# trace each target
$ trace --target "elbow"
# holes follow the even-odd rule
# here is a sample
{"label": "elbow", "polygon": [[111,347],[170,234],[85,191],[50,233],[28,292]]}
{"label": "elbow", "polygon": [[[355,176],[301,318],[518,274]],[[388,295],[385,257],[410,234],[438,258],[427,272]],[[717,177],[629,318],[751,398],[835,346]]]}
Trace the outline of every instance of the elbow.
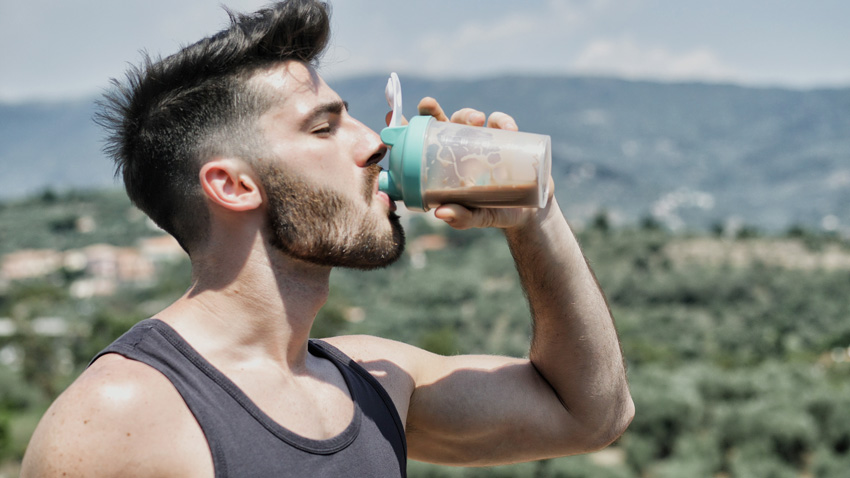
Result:
{"label": "elbow", "polygon": [[632,398],[630,394],[626,393],[624,397],[608,409],[609,411],[593,421],[593,424],[588,426],[583,445],[583,453],[589,453],[596,452],[609,446],[624,434],[634,418],[635,412],[635,406]]}
{"label": "elbow", "polygon": [[548,443],[552,448],[548,448],[547,455],[536,459],[552,458],[593,453],[608,447],[623,435],[633,420],[635,413],[635,406],[631,396],[627,393],[622,399],[614,403],[609,402],[605,409],[587,413],[580,417],[571,412],[566,415],[570,417],[566,419],[562,426],[558,426],[559,431],[552,435]]}
{"label": "elbow", "polygon": [[622,436],[628,428],[635,416],[635,405],[631,395],[627,393],[620,406],[618,407],[620,411],[610,420],[609,432],[603,444],[599,449],[606,447]]}
{"label": "elbow", "polygon": [[609,446],[623,435],[633,420],[635,413],[635,406],[631,396],[627,391],[616,400],[604,401],[604,407],[599,399],[593,410],[586,410],[581,415],[571,414],[573,426],[571,432],[562,435],[560,445],[561,456],[591,453],[599,451]]}

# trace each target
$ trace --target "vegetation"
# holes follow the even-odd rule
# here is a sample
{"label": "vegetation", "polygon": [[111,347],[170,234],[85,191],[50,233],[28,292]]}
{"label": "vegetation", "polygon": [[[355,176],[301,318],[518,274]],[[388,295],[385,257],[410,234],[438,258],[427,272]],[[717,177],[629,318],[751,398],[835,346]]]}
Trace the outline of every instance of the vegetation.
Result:
{"label": "vegetation", "polygon": [[[627,361],[638,414],[629,430],[616,444],[599,453],[519,465],[481,469],[450,468],[410,462],[411,477],[519,476],[576,478],[757,477],[843,477],[850,468],[850,335],[850,269],[841,260],[850,256],[850,246],[841,238],[796,226],[783,235],[744,229],[748,233],[729,238],[717,232],[673,234],[648,219],[633,227],[614,226],[601,214],[578,235],[613,308]],[[412,343],[443,354],[472,353],[526,354],[530,319],[507,247],[498,231],[452,231],[435,225],[423,216],[412,216],[408,227],[410,250],[396,265],[372,273],[337,269],[332,276],[332,293],[313,330],[317,336],[354,333],[375,334]],[[49,403],[85,366],[94,354],[138,320],[150,315],[181,293],[189,280],[186,261],[165,266],[155,283],[122,286],[111,296],[76,298],[68,291],[82,273],[60,269],[40,278],[6,282],[0,288],[0,315],[15,325],[13,334],[0,334],[0,464],[0,477],[21,458],[31,431]],[[127,201],[110,192],[44,196],[0,206],[0,250],[6,253],[25,246],[69,249],[100,241],[128,245],[141,235],[156,234],[131,212]],[[807,268],[785,256],[755,253],[791,244],[824,261]],[[39,333],[37,318],[63,317],[68,325],[63,334]],[[443,236],[446,246],[438,250],[420,247],[428,235]],[[96,229],[78,227],[79,214],[95,218]],[[692,245],[701,255],[681,252]],[[705,254],[715,247],[721,254]]]}

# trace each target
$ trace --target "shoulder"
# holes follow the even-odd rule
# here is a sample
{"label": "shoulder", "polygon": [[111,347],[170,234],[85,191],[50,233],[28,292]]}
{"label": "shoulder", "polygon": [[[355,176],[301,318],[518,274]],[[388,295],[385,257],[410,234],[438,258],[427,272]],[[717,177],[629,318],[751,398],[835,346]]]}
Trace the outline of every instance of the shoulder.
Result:
{"label": "shoulder", "polygon": [[93,364],[66,390],[62,393],[46,412],[33,435],[24,460],[22,476],[52,476],[59,471],[71,476],[186,476],[179,459],[181,455],[198,456],[198,442],[207,447],[202,432],[177,391],[165,377],[150,366],[113,354],[102,357]]}
{"label": "shoulder", "polygon": [[408,344],[379,337],[364,335],[352,335],[350,336],[340,336],[322,339],[339,350],[375,375],[391,374],[402,374],[410,378],[412,384],[421,372],[420,364],[428,360],[440,360],[440,356]]}
{"label": "shoulder", "polygon": [[356,360],[390,358],[396,359],[403,358],[407,355],[422,350],[408,344],[380,337],[367,335],[349,335],[324,338],[321,340],[330,344],[339,349],[351,357]]}
{"label": "shoulder", "polygon": [[342,352],[356,362],[373,376],[390,395],[404,423],[411,397],[420,378],[420,365],[426,356],[440,357],[423,350],[404,343],[378,337],[363,335],[352,335],[335,337],[322,339]]}
{"label": "shoulder", "polygon": [[404,373],[410,380],[412,385],[420,386],[432,383],[460,370],[470,370],[491,371],[508,366],[528,364],[528,360],[508,357],[488,355],[459,355],[443,356],[405,343],[373,336],[358,335],[354,336],[342,336],[322,339],[336,347],[370,371],[391,373],[390,372]]}

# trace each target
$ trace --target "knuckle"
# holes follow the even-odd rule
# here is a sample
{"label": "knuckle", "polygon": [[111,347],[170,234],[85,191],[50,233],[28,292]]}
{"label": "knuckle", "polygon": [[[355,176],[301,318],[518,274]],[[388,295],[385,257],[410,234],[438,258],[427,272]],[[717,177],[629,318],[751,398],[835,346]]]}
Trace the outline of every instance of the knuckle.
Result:
{"label": "knuckle", "polygon": [[512,122],[512,118],[507,114],[503,112],[498,111],[491,114],[488,120],[488,124],[496,125],[500,125],[505,123]]}

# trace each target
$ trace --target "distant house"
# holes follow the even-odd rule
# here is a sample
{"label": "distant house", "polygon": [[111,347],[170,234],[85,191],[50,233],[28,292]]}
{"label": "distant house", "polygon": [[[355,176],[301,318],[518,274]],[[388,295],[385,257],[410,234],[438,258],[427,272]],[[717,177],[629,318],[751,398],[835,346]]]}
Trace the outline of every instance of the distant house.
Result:
{"label": "distant house", "polygon": [[11,281],[42,277],[58,270],[63,266],[64,257],[64,253],[51,249],[26,249],[13,252],[4,256],[0,265],[0,278]]}
{"label": "distant house", "polygon": [[86,275],[94,278],[107,279],[122,283],[137,282],[146,282],[154,279],[155,271],[154,262],[142,255],[137,248],[120,248],[105,244],[97,244],[81,249],[86,257]]}
{"label": "distant house", "polygon": [[10,281],[32,279],[46,276],[62,269],[82,273],[82,277],[74,281],[70,288],[71,294],[76,297],[86,297],[112,295],[120,284],[145,285],[156,280],[157,266],[164,263],[172,263],[183,259],[187,256],[174,238],[164,235],[140,240],[137,247],[118,247],[107,244],[97,244],[64,252],[51,249],[31,250],[21,250],[5,255],[0,263],[0,281]]}
{"label": "distant house", "polygon": [[153,261],[143,256],[137,248],[121,248],[105,244],[96,244],[73,252],[82,255],[85,264],[84,277],[75,281],[71,286],[70,293],[77,298],[84,297],[112,295],[120,284],[132,283],[139,284],[148,283],[154,280],[156,270]]}
{"label": "distant house", "polygon": [[175,262],[187,258],[187,254],[175,239],[170,235],[163,235],[139,239],[138,246],[142,255],[156,263],[167,262]]}

